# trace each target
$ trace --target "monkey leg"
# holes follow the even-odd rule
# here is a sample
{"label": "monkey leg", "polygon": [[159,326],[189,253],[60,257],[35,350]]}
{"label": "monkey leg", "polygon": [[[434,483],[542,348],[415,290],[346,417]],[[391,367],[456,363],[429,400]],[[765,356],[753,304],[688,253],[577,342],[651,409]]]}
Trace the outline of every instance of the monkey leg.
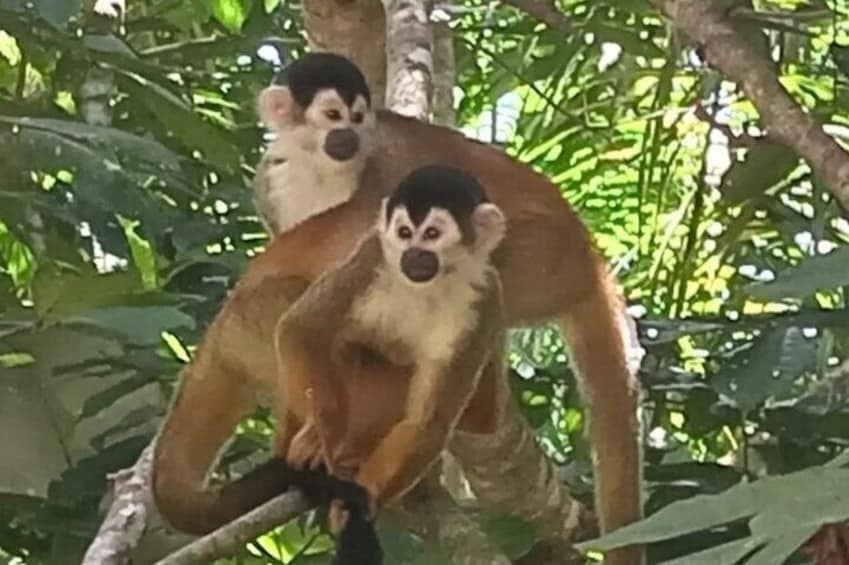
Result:
{"label": "monkey leg", "polygon": [[[462,413],[477,387],[486,365],[498,363],[480,363],[486,357],[484,336],[478,335],[461,350],[454,353],[459,360],[442,369],[437,369],[432,375],[428,369],[414,376],[410,385],[407,401],[407,416],[393,426],[359,468],[355,481],[366,489],[371,497],[372,511],[397,498],[414,486],[417,482],[439,458],[440,454]],[[459,377],[450,382],[454,388],[449,392],[443,387],[449,375]]]}
{"label": "monkey leg", "polygon": [[[572,362],[579,376],[589,413],[589,431],[594,452],[594,464],[596,504],[602,532],[607,532],[636,521],[642,518],[640,430],[637,418],[638,398],[638,384],[629,370],[625,348],[625,319],[623,310],[611,287],[599,284],[591,295],[571,308],[561,323],[570,348]],[[644,559],[641,547],[633,546],[611,551],[604,562],[613,565],[639,565]]]}
{"label": "monkey leg", "polygon": [[323,461],[330,473],[334,472],[333,450],[344,436],[347,427],[348,401],[344,384],[336,374],[328,339],[322,335],[315,335],[290,323],[284,315],[277,328],[276,344],[279,372],[278,387],[286,391],[279,396],[286,398],[287,408],[300,416],[302,423],[299,430],[295,433],[286,453],[287,462],[296,467]]}
{"label": "monkey leg", "polygon": [[425,473],[430,466],[438,458],[433,455],[440,451],[446,435],[437,430],[431,429],[422,421],[405,420],[395,426],[363,464],[356,475],[355,481],[367,490],[371,498],[371,511],[373,515],[380,506],[402,494],[404,489],[412,487],[418,477]]}

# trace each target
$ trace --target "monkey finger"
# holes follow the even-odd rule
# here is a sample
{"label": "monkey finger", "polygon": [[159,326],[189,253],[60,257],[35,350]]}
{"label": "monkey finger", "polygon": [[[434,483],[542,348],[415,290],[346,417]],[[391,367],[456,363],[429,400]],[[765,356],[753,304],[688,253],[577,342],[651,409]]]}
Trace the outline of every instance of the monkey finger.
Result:
{"label": "monkey finger", "polygon": [[286,457],[287,462],[291,465],[296,467],[301,468],[311,465],[317,455],[320,460],[322,451],[321,446],[314,428],[310,425],[306,425],[294,436],[290,444]]}

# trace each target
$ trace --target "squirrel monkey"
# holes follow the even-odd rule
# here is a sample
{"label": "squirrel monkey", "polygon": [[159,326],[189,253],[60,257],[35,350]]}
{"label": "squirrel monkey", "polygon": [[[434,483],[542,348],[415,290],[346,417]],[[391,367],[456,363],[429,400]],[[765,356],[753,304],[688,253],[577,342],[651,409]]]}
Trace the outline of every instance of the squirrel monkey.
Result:
{"label": "squirrel monkey", "polygon": [[[458,132],[370,107],[368,91],[359,69],[344,57],[325,53],[302,56],[289,67],[287,84],[267,87],[258,96],[258,112],[264,123],[278,135],[259,165],[255,187],[263,216],[277,229],[265,252],[253,259],[209,329],[182,378],[181,387],[159,437],[154,462],[154,493],[165,517],[176,516],[183,527],[214,526],[214,507],[224,516],[276,494],[281,485],[275,473],[248,475],[245,483],[232,483],[220,491],[205,487],[206,474],[237,424],[256,404],[258,394],[275,395],[278,375],[272,337],[279,319],[314,280],[349,255],[372,226],[381,203],[410,172],[422,166],[436,164],[460,168],[476,178],[507,219],[508,233],[491,257],[502,283],[506,326],[537,325],[555,320],[562,329],[587,402],[590,438],[594,451],[596,510],[603,533],[642,518],[639,429],[636,414],[639,387],[629,371],[626,350],[627,327],[623,305],[603,259],[593,246],[590,234],[552,182],[500,151],[467,138]],[[496,373],[486,370],[456,429],[488,434],[497,420]],[[365,356],[367,367],[353,364],[345,374],[350,382],[368,378],[389,383],[409,377],[409,370]],[[275,442],[274,455],[284,458],[301,423],[287,417]],[[638,565],[644,559],[641,547],[612,550],[605,558],[610,565]],[[376,412],[389,411],[401,400],[387,386],[385,398],[370,405]]]}
{"label": "squirrel monkey", "polygon": [[[414,170],[382,204],[376,227],[349,259],[320,277],[282,317],[277,327],[276,344],[281,375],[279,399],[298,399],[291,403],[292,418],[304,423],[301,432],[314,426],[331,472],[353,473],[354,481],[369,493],[369,517],[412,487],[441,453],[488,364],[499,368],[504,347],[504,324],[500,280],[488,257],[504,236],[505,218],[473,177],[453,167],[430,166]],[[408,370],[407,378],[372,378],[367,371],[350,371],[351,364],[362,361],[364,349]]]}

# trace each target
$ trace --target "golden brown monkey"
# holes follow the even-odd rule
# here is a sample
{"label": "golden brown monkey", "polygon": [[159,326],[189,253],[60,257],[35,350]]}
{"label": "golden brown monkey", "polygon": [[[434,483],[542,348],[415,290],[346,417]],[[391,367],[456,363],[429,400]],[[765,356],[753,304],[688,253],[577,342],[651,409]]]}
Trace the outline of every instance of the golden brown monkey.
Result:
{"label": "golden brown monkey", "polygon": [[[264,466],[223,492],[205,487],[205,476],[238,421],[252,410],[259,392],[271,393],[276,371],[271,336],[278,319],[312,281],[349,254],[369,227],[382,199],[412,170],[422,165],[439,164],[460,167],[476,177],[508,219],[508,234],[492,258],[503,282],[506,322],[512,326],[557,321],[562,328],[589,405],[590,436],[594,451],[597,509],[604,532],[641,518],[639,434],[636,417],[637,387],[628,369],[624,336],[627,330],[620,300],[604,262],[593,247],[589,233],[551,182],[498,150],[470,140],[455,132],[384,111],[374,112],[368,106],[367,89],[332,69],[353,64],[325,54],[302,57],[299,74],[292,71],[288,86],[271,86],[260,95],[260,115],[286,142],[280,163],[273,145],[260,167],[258,185],[287,193],[305,205],[285,222],[288,230],[275,237],[265,252],[254,259],[213,323],[189,368],[184,372],[181,389],[159,438],[154,469],[154,491],[164,515],[181,529],[199,530],[215,527],[216,519],[242,512],[280,489],[282,480]],[[457,429],[486,433],[494,420],[493,375],[484,375]],[[352,366],[346,378],[392,382],[410,371],[380,361]],[[291,437],[303,423],[288,415],[274,449],[278,457],[286,455]],[[617,565],[641,563],[643,553],[636,547],[611,552],[606,560]],[[390,403],[375,397],[364,409],[382,410]],[[310,193],[325,201],[311,207]],[[333,190],[332,198],[323,198],[323,189]]]}
{"label": "golden brown monkey", "polygon": [[[383,205],[375,229],[348,260],[321,276],[279,320],[276,339],[282,391],[274,398],[295,401],[277,408],[303,423],[300,434],[314,427],[331,472],[352,472],[356,484],[365,488],[369,501],[369,516],[414,486],[441,453],[488,364],[497,372],[502,363],[504,324],[500,280],[488,257],[504,235],[505,221],[500,209],[487,202],[484,191],[474,178],[453,167],[429,166],[414,170]],[[389,383],[368,378],[348,379],[348,368],[362,359],[364,350],[410,369],[409,378]],[[389,404],[378,411],[363,411],[362,396],[381,397]]]}

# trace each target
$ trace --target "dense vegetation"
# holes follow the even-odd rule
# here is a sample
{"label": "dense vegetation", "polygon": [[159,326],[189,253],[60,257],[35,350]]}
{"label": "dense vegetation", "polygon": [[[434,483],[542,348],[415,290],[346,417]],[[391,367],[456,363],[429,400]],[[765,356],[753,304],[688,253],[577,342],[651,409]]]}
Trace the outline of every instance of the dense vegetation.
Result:
{"label": "dense vegetation", "polygon": [[[582,215],[623,283],[648,353],[643,368],[647,512],[663,510],[632,530],[633,538],[651,540],[653,561],[682,556],[682,563],[730,563],[760,548],[748,563],[781,563],[824,523],[849,519],[849,476],[838,458],[849,441],[849,222],[822,185],[793,153],[763,136],[756,109],[643,1],[560,0],[573,29],[554,32],[514,8],[462,1],[454,12],[458,121],[468,132],[493,142],[551,176]],[[305,48],[299,6],[274,0],[130,0],[125,23],[116,34],[97,21],[80,17],[80,3],[68,0],[0,0],[0,543],[0,562],[74,564],[97,529],[107,473],[132,464],[165,412],[175,377],[249,257],[261,248],[265,237],[250,203],[249,181],[263,143],[252,100],[279,67]],[[771,57],[785,87],[839,139],[849,135],[849,3],[839,0],[761,0],[737,19],[753,46]],[[578,492],[591,489],[589,457],[576,388],[556,333],[541,329],[515,331],[511,355],[514,388],[541,440]],[[251,544],[255,562],[321,562],[326,546],[303,521]],[[263,454],[269,430],[267,413],[244,425],[222,464],[238,473]],[[432,564],[415,545],[387,525],[388,550]],[[523,546],[522,530],[493,528],[506,546]]]}

